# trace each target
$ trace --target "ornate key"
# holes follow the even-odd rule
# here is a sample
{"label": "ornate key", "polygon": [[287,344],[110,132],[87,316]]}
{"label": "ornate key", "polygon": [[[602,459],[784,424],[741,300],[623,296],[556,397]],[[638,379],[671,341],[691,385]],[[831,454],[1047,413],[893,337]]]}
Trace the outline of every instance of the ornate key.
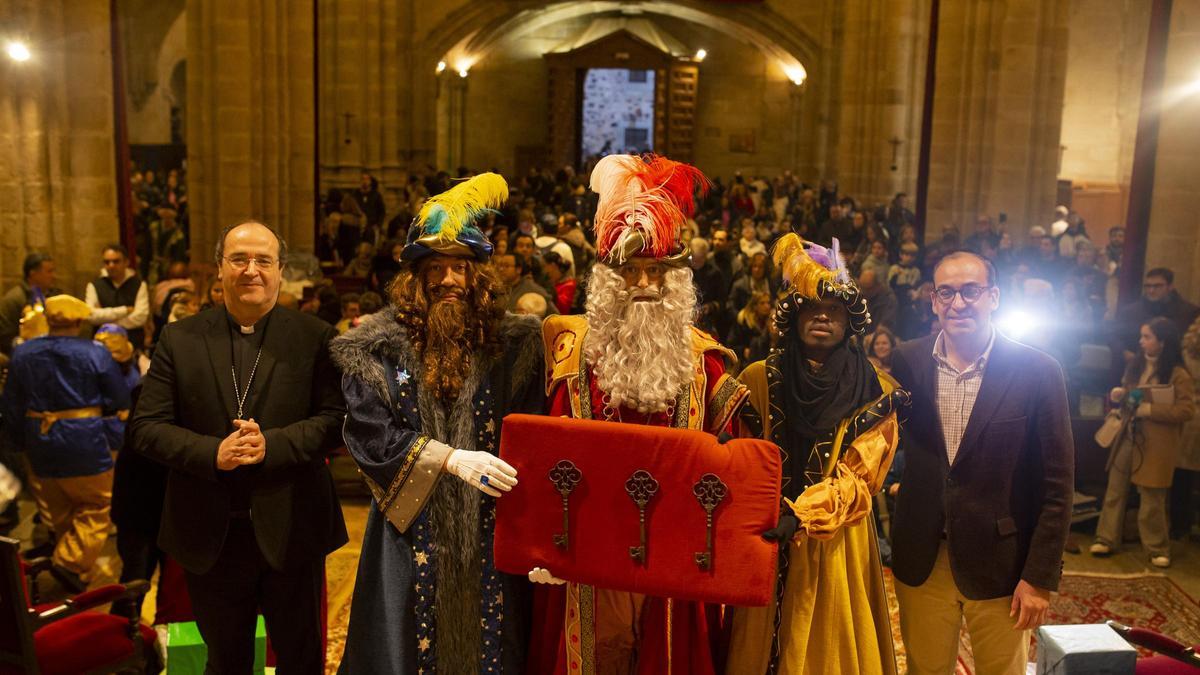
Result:
{"label": "ornate key", "polygon": [[646,506],[659,490],[659,483],[647,470],[636,470],[626,482],[625,487],[627,493],[638,508],[639,514],[640,545],[629,547],[629,553],[634,562],[644,565],[646,561],[647,539],[647,534],[645,512]]}
{"label": "ornate key", "polygon": [[726,485],[716,474],[706,473],[693,487],[693,493],[706,513],[706,551],[694,553],[695,562],[701,570],[707,570],[711,567],[713,555],[713,546],[714,512],[729,491]]}
{"label": "ornate key", "polygon": [[560,548],[565,549],[569,546],[569,497],[582,478],[582,474],[570,460],[560,460],[549,472],[548,477],[560,494],[562,503],[563,532],[554,535],[554,544]]}

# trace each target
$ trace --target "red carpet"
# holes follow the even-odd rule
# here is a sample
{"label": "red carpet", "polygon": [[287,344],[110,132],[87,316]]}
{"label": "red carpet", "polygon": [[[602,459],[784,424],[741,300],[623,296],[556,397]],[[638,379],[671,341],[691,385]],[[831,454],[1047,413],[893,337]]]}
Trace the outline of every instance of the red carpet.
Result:
{"label": "red carpet", "polygon": [[[1186,644],[1200,644],[1200,605],[1167,576],[1153,573],[1123,575],[1067,572],[1063,576],[1060,591],[1052,599],[1047,623],[1052,625],[1069,624],[1093,624],[1112,619],[1124,624],[1157,631]],[[891,570],[884,570],[899,672],[905,672],[905,650],[901,638]],[[973,674],[973,661],[969,639],[964,629],[960,641],[958,674]],[[1031,660],[1036,659],[1036,643],[1030,653]],[[1150,653],[1142,650],[1142,656]]]}

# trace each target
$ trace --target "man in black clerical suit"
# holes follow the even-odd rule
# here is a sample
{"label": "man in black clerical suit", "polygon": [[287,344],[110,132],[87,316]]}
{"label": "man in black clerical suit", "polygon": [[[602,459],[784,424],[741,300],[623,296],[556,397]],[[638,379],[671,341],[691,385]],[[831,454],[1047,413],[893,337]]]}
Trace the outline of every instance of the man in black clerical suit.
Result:
{"label": "man in black clerical suit", "polygon": [[256,614],[263,613],[282,673],[323,673],[320,604],[325,556],[348,540],[326,458],[327,452],[339,445],[344,406],[339,380],[327,350],[335,329],[312,317],[276,305],[288,246],[273,230],[258,222],[244,222],[225,230],[215,250],[226,304],[169,325],[161,335],[132,423],[134,448],[170,468],[158,545],[183,566],[197,622],[208,649],[207,673],[250,673],[253,667]]}

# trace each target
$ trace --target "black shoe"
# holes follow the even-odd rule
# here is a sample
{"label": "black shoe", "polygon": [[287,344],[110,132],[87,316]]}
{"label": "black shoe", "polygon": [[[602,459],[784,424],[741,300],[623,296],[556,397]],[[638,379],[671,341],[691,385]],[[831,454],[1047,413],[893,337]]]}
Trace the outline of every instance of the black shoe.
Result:
{"label": "black shoe", "polygon": [[80,575],[56,564],[51,566],[51,574],[58,582],[72,594],[77,594],[81,593],[87,589],[87,584]]}

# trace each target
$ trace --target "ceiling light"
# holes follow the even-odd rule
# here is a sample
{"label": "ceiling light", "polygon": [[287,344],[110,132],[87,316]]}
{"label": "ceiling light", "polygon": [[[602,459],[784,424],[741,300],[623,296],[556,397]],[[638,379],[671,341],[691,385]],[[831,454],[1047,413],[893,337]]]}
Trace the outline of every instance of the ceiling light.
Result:
{"label": "ceiling light", "polygon": [[15,61],[20,62],[28,61],[31,57],[31,53],[28,47],[25,43],[18,41],[9,41],[6,46],[6,52],[9,57]]}

